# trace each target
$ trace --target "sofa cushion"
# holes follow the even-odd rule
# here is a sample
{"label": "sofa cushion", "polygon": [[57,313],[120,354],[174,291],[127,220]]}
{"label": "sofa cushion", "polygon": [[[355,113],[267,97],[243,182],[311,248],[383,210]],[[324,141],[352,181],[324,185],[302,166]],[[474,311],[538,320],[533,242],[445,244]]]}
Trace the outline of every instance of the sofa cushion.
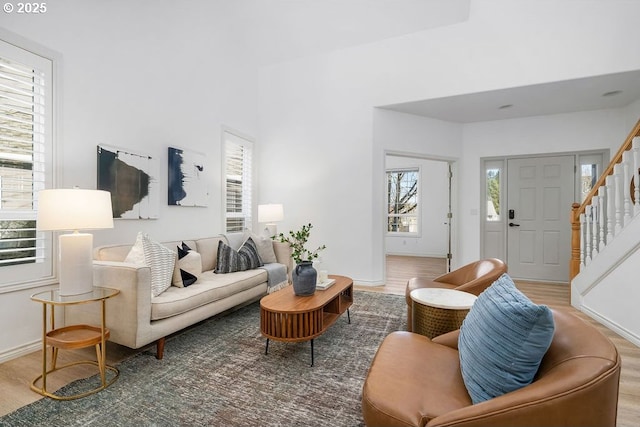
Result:
{"label": "sofa cushion", "polygon": [[227,242],[226,238],[222,235],[199,239],[195,241],[195,246],[190,246],[196,251],[201,254],[202,262],[202,271],[211,271],[216,269],[217,257],[217,252],[220,241]]}
{"label": "sofa cushion", "polygon": [[186,287],[195,283],[202,272],[202,266],[201,255],[197,252],[193,250],[186,244],[183,241],[180,246],[176,246],[178,258],[174,271],[172,285],[179,287]]}
{"label": "sofa cushion", "polygon": [[197,283],[185,288],[171,287],[160,295],[151,299],[151,320],[157,320],[171,317],[189,311],[193,309],[234,295],[262,284],[266,293],[267,272],[262,269],[257,269],[227,274],[216,274],[211,271],[203,272]]}
{"label": "sofa cushion", "polygon": [[535,304],[520,292],[507,274],[503,275],[480,294],[460,328],[458,344],[462,375],[466,387],[475,404],[520,388],[531,383],[554,335],[554,323],[551,310],[547,306]]}

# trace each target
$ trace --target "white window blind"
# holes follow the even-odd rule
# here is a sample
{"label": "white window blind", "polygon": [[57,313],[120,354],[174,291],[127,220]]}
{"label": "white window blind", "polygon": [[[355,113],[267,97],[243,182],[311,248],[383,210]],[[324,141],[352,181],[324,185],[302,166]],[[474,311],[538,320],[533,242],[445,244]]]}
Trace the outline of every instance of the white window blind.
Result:
{"label": "white window blind", "polygon": [[51,233],[40,233],[36,231],[37,193],[50,183],[52,151],[52,61],[0,40],[0,286],[39,280],[52,276]]}
{"label": "white window blind", "polygon": [[251,228],[253,199],[252,190],[252,173],[253,163],[252,158],[253,142],[229,132],[224,131],[224,164],[225,194],[225,228],[226,232],[242,231],[246,228]]}

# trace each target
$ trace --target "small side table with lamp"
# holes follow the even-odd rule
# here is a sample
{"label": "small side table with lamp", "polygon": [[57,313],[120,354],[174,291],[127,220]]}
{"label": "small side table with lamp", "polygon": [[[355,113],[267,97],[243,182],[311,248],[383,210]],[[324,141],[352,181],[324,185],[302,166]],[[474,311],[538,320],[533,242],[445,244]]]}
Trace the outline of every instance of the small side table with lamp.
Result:
{"label": "small side table with lamp", "polygon": [[[59,235],[58,258],[59,288],[32,294],[32,300],[43,304],[43,332],[42,336],[43,354],[42,374],[32,382],[31,389],[45,396],[60,400],[69,400],[83,397],[101,390],[113,383],[119,374],[118,369],[106,365],[105,350],[109,332],[106,326],[105,304],[107,299],[115,297],[120,290],[93,286],[93,264],[92,260],[93,236],[88,233],[80,233],[81,230],[113,228],[113,219],[110,193],[106,191],[73,189],[51,189],[38,192],[37,230],[42,231],[52,231],[73,230],[71,234]],[[47,390],[47,374],[79,364],[92,364],[97,366],[101,377],[100,385],[93,389],[69,396],[52,393]],[[68,325],[58,328],[55,321],[55,306],[92,303],[101,302],[101,325]],[[77,349],[95,345],[97,361],[80,361],[57,367],[58,349]],[[52,348],[51,370],[47,362],[47,346]],[[49,319],[47,306],[51,306]],[[49,320],[50,329],[46,326]],[[108,378],[107,371],[111,373]]]}

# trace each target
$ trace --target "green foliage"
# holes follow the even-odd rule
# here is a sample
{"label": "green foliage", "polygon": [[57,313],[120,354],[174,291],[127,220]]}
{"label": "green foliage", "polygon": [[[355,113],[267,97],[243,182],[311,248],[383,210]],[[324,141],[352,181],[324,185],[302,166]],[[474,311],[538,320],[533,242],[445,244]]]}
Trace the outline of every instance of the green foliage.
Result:
{"label": "green foliage", "polygon": [[489,195],[490,199],[493,203],[497,214],[500,215],[500,176],[499,171],[491,171],[494,172],[489,174],[487,184],[488,188],[487,188]]}
{"label": "green foliage", "polygon": [[305,247],[310,235],[310,230],[314,227],[310,223],[307,225],[303,225],[299,231],[289,231],[289,236],[286,236],[281,232],[278,237],[280,241],[288,243],[292,249],[292,257],[297,264],[303,261],[311,261],[317,258],[320,251],[326,248],[326,245],[322,245],[313,251],[306,249]]}

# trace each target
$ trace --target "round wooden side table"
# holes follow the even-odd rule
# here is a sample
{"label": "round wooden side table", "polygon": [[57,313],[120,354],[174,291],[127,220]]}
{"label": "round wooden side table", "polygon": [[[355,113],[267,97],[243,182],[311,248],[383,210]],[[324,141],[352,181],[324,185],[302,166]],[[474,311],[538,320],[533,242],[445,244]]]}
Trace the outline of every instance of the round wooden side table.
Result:
{"label": "round wooden side table", "polygon": [[475,295],[466,292],[443,288],[422,288],[411,291],[410,295],[412,302],[412,331],[432,338],[457,329],[461,326],[463,321],[477,298]]}

